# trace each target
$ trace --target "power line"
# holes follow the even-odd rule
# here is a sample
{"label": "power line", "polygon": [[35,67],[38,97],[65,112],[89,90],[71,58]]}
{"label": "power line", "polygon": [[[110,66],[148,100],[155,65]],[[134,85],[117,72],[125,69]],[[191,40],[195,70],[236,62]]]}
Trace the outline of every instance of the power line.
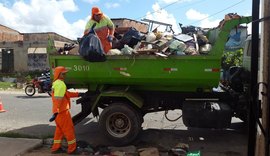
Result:
{"label": "power line", "polygon": [[191,25],[197,23],[198,23],[208,18],[216,15],[222,12],[235,6],[245,1],[246,0],[241,0],[241,1],[230,6],[222,10],[217,12],[202,19],[192,23],[191,23],[187,25]]}
{"label": "power line", "polygon": [[[180,1],[182,0],[178,0],[176,1],[171,3],[159,9],[160,10],[150,12],[149,14],[153,14],[159,11],[161,11],[161,10],[166,8],[179,2]],[[192,3],[193,4],[186,5],[182,7],[179,8],[182,8],[194,5],[194,3],[196,3],[197,4],[202,2],[207,0],[200,0],[202,1]],[[137,18],[134,20],[139,20],[147,16],[148,15],[144,15],[144,16]]]}

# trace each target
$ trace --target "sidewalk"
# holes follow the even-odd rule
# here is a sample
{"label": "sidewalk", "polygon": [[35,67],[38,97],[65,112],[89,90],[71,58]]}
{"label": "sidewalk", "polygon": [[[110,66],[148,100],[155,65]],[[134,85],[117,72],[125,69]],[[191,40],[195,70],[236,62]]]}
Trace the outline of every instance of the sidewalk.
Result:
{"label": "sidewalk", "polygon": [[42,146],[43,142],[41,139],[36,139],[18,138],[12,138],[0,137],[0,146],[1,156],[14,156],[21,155],[31,150],[40,146]]}
{"label": "sidewalk", "polygon": [[0,94],[25,94],[24,90],[22,89],[8,89],[4,90],[0,88]]}

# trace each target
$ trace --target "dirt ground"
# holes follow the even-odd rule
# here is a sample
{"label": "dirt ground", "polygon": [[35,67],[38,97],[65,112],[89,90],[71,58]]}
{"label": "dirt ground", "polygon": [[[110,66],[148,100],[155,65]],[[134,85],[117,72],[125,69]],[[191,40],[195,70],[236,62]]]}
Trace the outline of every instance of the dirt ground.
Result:
{"label": "dirt ground", "polygon": [[[153,113],[145,116],[143,126],[142,124],[143,129],[138,138],[132,145],[138,149],[143,148],[155,147],[160,151],[159,155],[170,155],[168,151],[170,151],[178,145],[183,144],[188,145],[188,149],[193,152],[200,151],[201,156],[247,156],[247,141],[248,139],[244,124],[238,119],[233,119],[231,127],[227,129],[222,129],[218,130],[210,129],[188,128],[184,126],[181,120],[174,122],[170,122],[165,119],[162,113]],[[77,140],[87,141],[92,147],[101,146],[105,146],[109,144],[103,136],[98,129],[97,122],[92,119],[91,120],[85,121],[76,126],[75,128]],[[47,144],[37,149],[30,151],[22,156],[34,156],[38,155],[40,156],[61,155],[63,156],[68,154],[50,154],[50,145]],[[180,115],[178,111],[174,114],[170,114],[169,118],[170,117],[173,119]]]}

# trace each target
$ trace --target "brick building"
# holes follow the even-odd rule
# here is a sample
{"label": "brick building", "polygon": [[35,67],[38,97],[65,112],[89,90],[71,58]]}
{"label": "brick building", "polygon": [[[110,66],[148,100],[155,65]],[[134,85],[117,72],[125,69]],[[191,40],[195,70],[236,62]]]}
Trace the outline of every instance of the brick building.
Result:
{"label": "brick building", "polygon": [[58,47],[62,47],[66,43],[73,43],[73,41],[69,39],[58,34],[52,32],[42,33],[21,33],[15,30],[2,25],[0,25],[0,69],[2,73],[22,72],[25,71],[44,70],[49,67],[48,60],[47,50],[46,49],[48,45],[48,39],[50,38],[54,40]]}

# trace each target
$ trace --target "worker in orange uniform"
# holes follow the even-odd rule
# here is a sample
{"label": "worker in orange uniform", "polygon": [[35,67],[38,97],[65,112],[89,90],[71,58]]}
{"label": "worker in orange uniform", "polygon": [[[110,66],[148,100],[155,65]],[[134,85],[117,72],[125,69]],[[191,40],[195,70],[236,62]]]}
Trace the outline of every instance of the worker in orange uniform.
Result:
{"label": "worker in orange uniform", "polygon": [[50,122],[54,121],[55,119],[56,126],[53,145],[51,149],[51,152],[55,154],[56,153],[60,153],[65,151],[61,148],[61,142],[64,136],[66,139],[68,144],[68,148],[67,153],[71,154],[75,154],[79,151],[76,150],[76,143],[75,132],[73,122],[69,110],[71,106],[70,103],[70,98],[82,96],[83,93],[73,92],[71,92],[67,91],[67,88],[64,82],[65,76],[65,75],[68,71],[65,67],[61,66],[59,66],[54,69],[54,78],[52,88],[52,99],[53,105],[52,109],[53,115],[50,120]]}
{"label": "worker in orange uniform", "polygon": [[90,30],[94,24],[95,25],[94,29],[102,44],[104,52],[107,53],[112,47],[112,40],[113,42],[115,28],[113,23],[110,18],[103,14],[99,8],[97,7],[93,7],[92,10],[92,14],[90,19],[87,23],[85,27],[84,35],[87,35],[90,31]]}

